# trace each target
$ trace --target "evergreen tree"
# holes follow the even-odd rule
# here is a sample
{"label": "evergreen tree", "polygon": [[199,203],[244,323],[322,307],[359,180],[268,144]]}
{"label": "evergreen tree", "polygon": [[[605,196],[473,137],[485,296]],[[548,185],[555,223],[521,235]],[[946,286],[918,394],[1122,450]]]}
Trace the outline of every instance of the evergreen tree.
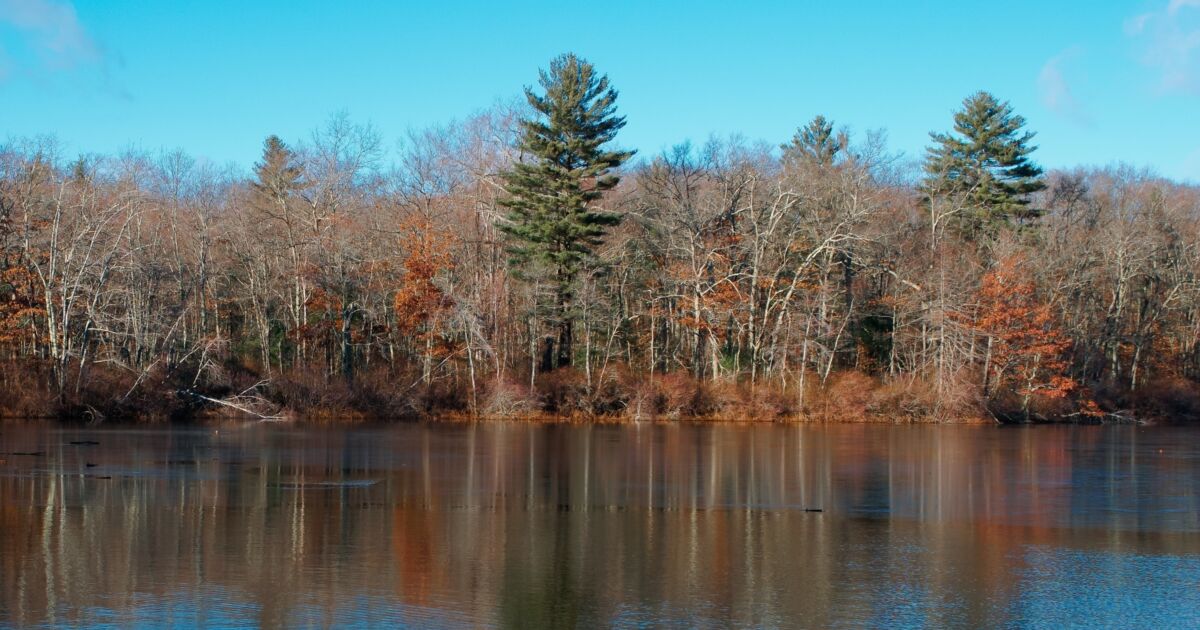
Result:
{"label": "evergreen tree", "polygon": [[833,122],[818,114],[804,127],[798,129],[791,142],[781,146],[785,162],[814,164],[821,166],[831,166],[849,143],[844,133],[835,134]]}
{"label": "evergreen tree", "polygon": [[928,149],[924,168],[926,175],[922,190],[930,197],[955,195],[964,207],[961,216],[965,234],[972,237],[1010,223],[1013,219],[1024,220],[1037,217],[1040,213],[1029,206],[1031,194],[1043,189],[1042,169],[1028,158],[1037,147],[1029,143],[1036,134],[1022,130],[1026,119],[1013,113],[1011,106],[982,91],[965,98],[962,109],[954,115],[954,131],[948,134],[930,133],[935,144]]}
{"label": "evergreen tree", "polygon": [[[282,238],[284,242],[277,244],[288,251],[291,265],[289,270],[290,284],[287,299],[292,328],[297,331],[307,324],[306,305],[309,294],[304,272],[302,237],[304,231],[293,201],[296,194],[308,185],[303,179],[303,169],[297,164],[296,155],[278,136],[271,135],[264,141],[261,161],[255,164],[254,170],[256,178],[250,182],[250,202],[257,214],[256,218],[269,226],[268,234]],[[303,342],[297,346],[291,346],[293,362],[299,360],[304,352]],[[270,366],[269,349],[263,348],[264,364]],[[283,360],[283,342],[279,344],[279,361]]]}
{"label": "evergreen tree", "polygon": [[295,153],[277,136],[271,135],[264,142],[262,160],[254,165],[257,181],[251,182],[254,190],[276,204],[281,199],[285,199],[294,191],[303,187],[301,182],[302,172],[301,168],[295,164]]}
{"label": "evergreen tree", "polygon": [[510,265],[520,276],[549,286],[551,304],[539,294],[538,306],[558,336],[547,336],[543,343],[541,366],[543,370],[570,365],[572,357],[573,296],[579,271],[594,260],[594,248],[600,244],[608,228],[619,223],[619,215],[596,208],[596,203],[618,183],[618,177],[610,172],[634,154],[605,147],[625,124],[625,118],[615,114],[616,91],[610,87],[607,76],[597,74],[591,64],[571,53],[554,58],[548,71],[540,71],[540,82],[545,94],[541,95],[526,87],[526,98],[537,114],[523,123],[519,149],[531,159],[518,162],[503,176],[507,195],[501,204],[509,210],[500,229],[511,238]]}

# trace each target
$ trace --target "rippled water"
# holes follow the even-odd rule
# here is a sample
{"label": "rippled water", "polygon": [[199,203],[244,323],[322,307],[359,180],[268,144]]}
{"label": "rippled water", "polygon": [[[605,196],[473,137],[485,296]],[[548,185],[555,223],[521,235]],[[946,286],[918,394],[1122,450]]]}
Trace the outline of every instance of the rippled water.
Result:
{"label": "rippled water", "polygon": [[1167,627],[1200,626],[1200,429],[1093,427],[732,426],[724,425],[560,426],[485,424],[476,426],[414,425],[329,431],[258,425],[223,429],[77,430],[0,425],[0,625],[215,626],[504,626],[525,628],[587,626],[902,626]]}

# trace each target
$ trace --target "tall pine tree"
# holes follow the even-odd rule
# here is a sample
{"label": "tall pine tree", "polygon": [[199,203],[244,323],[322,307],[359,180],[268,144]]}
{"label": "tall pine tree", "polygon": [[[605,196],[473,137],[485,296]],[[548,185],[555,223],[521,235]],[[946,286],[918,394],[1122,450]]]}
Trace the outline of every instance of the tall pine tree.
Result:
{"label": "tall pine tree", "polygon": [[510,264],[517,274],[549,289],[545,294],[538,292],[538,311],[547,327],[542,343],[541,370],[567,366],[572,362],[575,283],[581,270],[594,261],[594,251],[609,228],[619,222],[620,216],[597,207],[597,202],[619,182],[613,171],[634,153],[606,148],[626,122],[624,118],[615,114],[616,91],[610,87],[607,76],[598,75],[591,64],[571,53],[554,58],[549,69],[539,72],[543,96],[526,87],[525,94],[536,115],[522,122],[521,151],[527,156],[503,176],[507,195],[501,203],[509,211],[500,229],[510,237]]}
{"label": "tall pine tree", "polygon": [[966,98],[960,111],[954,115],[954,130],[950,133],[930,133],[934,143],[927,151],[923,189],[928,196],[954,197],[962,207],[960,216],[965,235],[972,237],[991,232],[1016,220],[1035,218],[1039,213],[1030,207],[1030,195],[1044,188],[1042,169],[1030,160],[1028,156],[1038,147],[1029,144],[1036,134],[1023,130],[1026,119],[1014,113],[1009,103],[1000,101],[989,93],[981,91]]}
{"label": "tall pine tree", "polygon": [[834,122],[821,115],[817,115],[805,126],[797,130],[791,142],[781,145],[784,161],[803,164],[811,164],[819,166],[831,166],[848,146],[848,139],[844,133],[834,133]]}
{"label": "tall pine tree", "polygon": [[271,135],[264,141],[262,159],[255,166],[256,181],[251,182],[254,191],[270,201],[267,203],[276,204],[285,199],[293,192],[302,188],[302,169],[295,164],[295,154],[277,135]]}

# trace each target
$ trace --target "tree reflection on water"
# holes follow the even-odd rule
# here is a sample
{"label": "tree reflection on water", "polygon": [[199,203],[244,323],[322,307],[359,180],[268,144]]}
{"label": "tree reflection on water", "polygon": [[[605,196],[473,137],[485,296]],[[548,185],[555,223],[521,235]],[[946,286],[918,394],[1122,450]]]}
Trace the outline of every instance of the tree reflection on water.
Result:
{"label": "tree reflection on water", "polygon": [[1200,449],[1194,428],[1044,427],[1040,428],[723,425],[562,426],[486,424],[474,426],[410,425],[358,430],[297,430],[272,427],[85,431],[9,426],[0,433],[0,624],[352,625],[358,623],[564,627],[579,625],[971,625],[1036,624],[1195,625],[1200,612]]}

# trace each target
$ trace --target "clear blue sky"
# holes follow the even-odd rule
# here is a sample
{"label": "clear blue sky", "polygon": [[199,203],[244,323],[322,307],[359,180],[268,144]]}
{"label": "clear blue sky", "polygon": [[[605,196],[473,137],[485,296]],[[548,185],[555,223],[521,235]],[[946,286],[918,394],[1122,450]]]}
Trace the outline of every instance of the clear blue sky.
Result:
{"label": "clear blue sky", "polygon": [[735,132],[776,144],[789,138],[795,127],[820,112],[857,131],[884,127],[892,149],[919,158],[932,130],[948,129],[953,111],[967,93],[984,88],[1011,102],[1038,134],[1038,161],[1049,167],[1127,162],[1176,178],[1200,181],[1200,0],[1109,2],[727,2],[529,3],[518,7],[499,2],[337,2],[273,1],[137,2],[130,0],[0,0],[0,137],[53,133],[73,152],[110,152],[131,146],[151,151],[179,148],[220,163],[253,164],[266,134],[300,140],[339,109],[376,126],[391,143],[407,130],[463,117],[536,81],[536,71],[561,51],[575,51],[596,64],[621,92],[619,107],[629,120],[619,143],[650,155],[676,142]]}

